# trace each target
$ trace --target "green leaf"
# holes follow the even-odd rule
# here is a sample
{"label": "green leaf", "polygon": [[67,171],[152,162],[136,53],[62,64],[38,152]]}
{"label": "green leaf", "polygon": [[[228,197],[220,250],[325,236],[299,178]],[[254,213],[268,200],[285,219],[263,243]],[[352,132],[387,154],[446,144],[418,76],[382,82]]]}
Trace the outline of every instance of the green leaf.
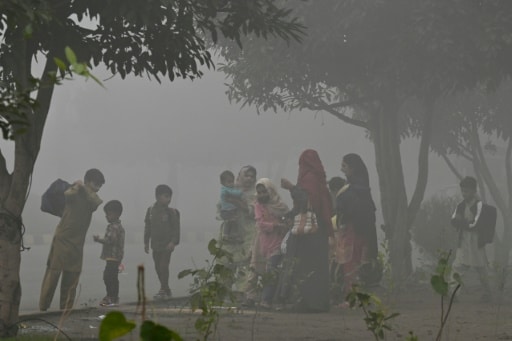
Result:
{"label": "green leaf", "polygon": [[87,75],[87,69],[85,65],[81,63],[75,63],[77,64],[73,64],[73,72],[79,75],[83,75],[81,76]]}
{"label": "green leaf", "polygon": [[66,64],[60,59],[56,57],[54,57],[54,61],[55,63],[61,71],[65,71],[67,68]]}
{"label": "green leaf", "polygon": [[25,28],[23,34],[25,39],[30,39],[32,37],[33,29],[32,24],[28,24]]}
{"label": "green leaf", "polygon": [[431,278],[431,285],[434,290],[439,294],[444,296],[447,295],[449,286],[448,284],[444,279],[444,278],[438,275],[433,275]]}
{"label": "green leaf", "polygon": [[68,46],[66,46],[65,49],[65,54],[67,59],[69,63],[73,65],[77,63],[77,59],[75,54],[72,49]]}
{"label": "green leaf", "polygon": [[181,341],[183,340],[179,334],[169,329],[164,326],[157,324],[149,320],[145,320],[141,326],[140,336],[142,340],[153,341],[167,341],[172,340]]}
{"label": "green leaf", "polygon": [[99,341],[109,341],[121,336],[125,335],[134,329],[136,325],[133,321],[128,321],[125,317],[121,312],[114,311],[107,314],[105,318],[101,321],[99,332]]}

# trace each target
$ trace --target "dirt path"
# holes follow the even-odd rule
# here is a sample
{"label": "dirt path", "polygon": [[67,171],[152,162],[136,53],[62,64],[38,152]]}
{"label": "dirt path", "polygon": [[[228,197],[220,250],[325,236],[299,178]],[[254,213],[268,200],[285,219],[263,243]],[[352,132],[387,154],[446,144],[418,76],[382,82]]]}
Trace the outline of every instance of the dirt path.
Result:
{"label": "dirt path", "polygon": [[[373,340],[372,334],[368,331],[364,322],[364,313],[359,309],[345,309],[333,308],[329,313],[313,314],[304,314],[250,310],[231,312],[223,310],[216,334],[209,340],[340,340],[353,341]],[[454,305],[441,340],[512,340],[512,305],[507,295],[493,303],[483,303],[471,296],[462,296]],[[429,291],[416,291],[407,292],[394,299],[383,300],[389,311],[401,313],[392,322],[393,330],[387,333],[387,340],[404,340],[409,331],[413,331],[421,340],[435,340],[440,324],[440,299]],[[27,314],[23,318],[43,319],[56,325],[60,325],[65,333],[73,340],[97,340],[98,330],[102,315],[108,313],[112,308],[91,307],[74,311],[63,319],[59,312],[49,312],[41,314]],[[200,337],[193,326],[199,314],[182,307],[183,302],[174,300],[166,303],[149,304],[147,317],[155,321],[179,332],[185,340],[194,340]],[[26,327],[20,334],[31,335],[38,333],[55,334],[55,330],[39,320],[32,320],[25,322]],[[136,313],[136,305],[128,304],[115,308],[124,313],[126,317],[140,324],[141,319],[140,314]],[[133,340],[139,338],[132,335],[118,340]],[[65,336],[58,339],[65,340]]]}

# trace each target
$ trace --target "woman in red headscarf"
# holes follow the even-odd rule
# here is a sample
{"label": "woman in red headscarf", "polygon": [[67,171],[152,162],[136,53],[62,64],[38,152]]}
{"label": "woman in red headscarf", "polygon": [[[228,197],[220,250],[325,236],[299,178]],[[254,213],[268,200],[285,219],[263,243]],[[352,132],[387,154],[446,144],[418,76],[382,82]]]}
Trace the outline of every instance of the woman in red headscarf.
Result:
{"label": "woman in red headscarf", "polygon": [[306,234],[291,234],[287,243],[287,248],[279,285],[277,299],[284,303],[293,303],[295,311],[306,312],[320,312],[329,310],[328,237],[333,235],[332,220],[332,200],[327,185],[325,171],[318,154],[315,150],[307,149],[301,155],[299,161],[299,173],[296,186],[286,179],[281,179],[281,186],[290,191],[293,201],[293,208],[287,216],[292,219],[300,212],[300,208],[309,205],[316,216],[318,227],[317,232]]}

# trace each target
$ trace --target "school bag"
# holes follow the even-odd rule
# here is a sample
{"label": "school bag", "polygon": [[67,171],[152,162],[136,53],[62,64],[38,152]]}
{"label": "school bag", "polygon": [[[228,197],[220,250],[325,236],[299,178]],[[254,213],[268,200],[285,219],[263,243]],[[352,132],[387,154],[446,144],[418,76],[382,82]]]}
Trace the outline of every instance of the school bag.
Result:
{"label": "school bag", "polygon": [[497,210],[494,206],[482,203],[482,210],[479,218],[475,226],[477,230],[478,236],[478,246],[481,247],[488,243],[492,243],[494,238],[496,222],[497,218]]}
{"label": "school bag", "polygon": [[64,193],[67,189],[71,187],[72,185],[66,181],[59,178],[60,179],[55,180],[43,194],[41,200],[41,210],[44,212],[49,213],[56,216],[61,217],[63,213],[65,204],[65,197]]}

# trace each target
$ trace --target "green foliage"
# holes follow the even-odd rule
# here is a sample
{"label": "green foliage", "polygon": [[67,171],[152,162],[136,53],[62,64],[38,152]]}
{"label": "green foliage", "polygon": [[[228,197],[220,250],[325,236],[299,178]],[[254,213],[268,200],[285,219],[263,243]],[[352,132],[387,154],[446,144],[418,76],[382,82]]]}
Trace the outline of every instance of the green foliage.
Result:
{"label": "green foliage", "polygon": [[14,140],[16,136],[20,135],[26,132],[28,125],[27,113],[33,110],[37,107],[37,103],[30,95],[32,88],[22,91],[19,90],[14,87],[4,86],[4,84],[0,83],[0,128],[2,132],[3,139]]}
{"label": "green foliage", "polygon": [[[457,291],[461,288],[462,282],[460,275],[456,273],[451,274],[451,269],[449,261],[451,254],[451,250],[448,252],[442,252],[439,257],[437,266],[434,273],[431,277],[431,285],[435,292],[441,296],[441,324],[436,337],[436,341],[441,340],[442,333],[452,307]],[[449,301],[445,311],[445,298],[449,296]],[[450,273],[452,278],[450,281]]]}
{"label": "green foliage", "polygon": [[[145,319],[146,302],[145,298],[144,271],[144,266],[139,265],[138,270],[137,282],[138,298],[138,306],[142,306],[142,316],[143,322],[140,328],[140,336],[142,341],[183,341],[180,335],[164,326],[157,324],[152,321]],[[126,318],[123,313],[114,311],[107,314],[100,324],[99,335],[99,341],[109,341],[127,334],[131,332],[136,326],[135,322],[126,320]]]}
{"label": "green foliage", "polygon": [[228,298],[233,303],[235,299],[230,284],[234,281],[235,273],[231,268],[224,265],[219,262],[224,260],[228,263],[233,261],[232,254],[225,250],[217,240],[211,239],[208,245],[208,249],[213,259],[207,262],[206,268],[194,269],[187,269],[182,271],[177,275],[180,279],[188,276],[192,276],[193,280],[190,291],[190,303],[193,311],[200,309],[202,314],[196,320],[195,327],[203,336],[203,340],[207,340],[215,331],[219,316],[218,307],[222,307]]}
{"label": "green foliage", "polygon": [[140,336],[142,341],[171,341],[173,340],[178,341],[182,341],[181,336],[177,333],[169,329],[164,326],[157,324],[149,320],[145,320],[141,326]]}
{"label": "green foliage", "polygon": [[351,291],[346,298],[351,308],[358,307],[362,309],[365,315],[364,321],[376,340],[385,340],[385,331],[391,331],[392,327],[388,322],[399,315],[399,313],[388,313],[379,298],[375,295],[361,291],[357,285],[354,285]]}
{"label": "green foliage", "polygon": [[136,324],[132,321],[127,321],[123,313],[115,311],[113,311],[108,313],[102,321],[100,325],[99,332],[99,341],[109,341],[113,340],[130,332],[135,328]]}

